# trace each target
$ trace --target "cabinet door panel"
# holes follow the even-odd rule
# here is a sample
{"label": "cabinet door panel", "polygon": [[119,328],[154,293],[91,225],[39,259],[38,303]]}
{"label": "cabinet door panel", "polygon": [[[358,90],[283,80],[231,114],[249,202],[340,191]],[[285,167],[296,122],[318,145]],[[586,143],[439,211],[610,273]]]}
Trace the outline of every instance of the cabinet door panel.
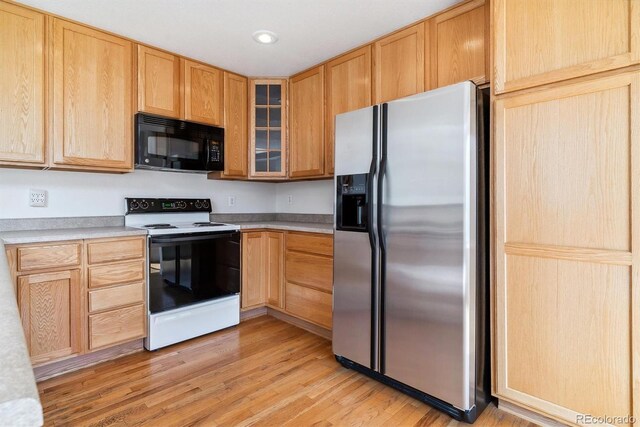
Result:
{"label": "cabinet door panel", "polygon": [[53,144],[53,166],[118,171],[128,171],[132,169],[133,143],[132,133],[133,125],[132,90],[132,45],[129,41],[56,18],[51,18],[53,66],[51,81],[52,98],[51,133]]}
{"label": "cabinet door panel", "polygon": [[578,414],[604,415],[617,414],[638,416],[639,389],[632,386],[640,381],[637,343],[640,339],[637,301],[640,296],[640,210],[636,209],[640,201],[640,168],[634,159],[640,158],[640,72],[634,71],[517,95],[495,101],[496,186],[496,395],[573,424]]}
{"label": "cabinet door panel", "polygon": [[82,322],[80,269],[60,272],[29,275],[18,277],[18,303],[26,339],[32,362],[35,365],[75,354],[79,354],[82,350],[81,329]]}
{"label": "cabinet door panel", "polygon": [[326,119],[325,148],[325,173],[331,176],[334,172],[334,137],[335,115],[371,106],[371,70],[372,66],[371,59],[371,46],[369,45],[333,60],[326,64]]}
{"label": "cabinet door panel", "polygon": [[290,177],[310,177],[323,175],[324,169],[324,67],[319,67],[290,78],[290,121],[289,162]]}
{"label": "cabinet door panel", "polygon": [[494,85],[495,93],[501,93],[622,67],[640,62],[640,6],[636,0],[547,0],[532,2],[517,0],[493,0],[494,50],[495,66]]}
{"label": "cabinet door panel", "polygon": [[424,91],[425,69],[424,47],[425,43],[425,24],[421,23],[393,34],[378,41],[374,44],[375,62],[374,66],[375,76],[375,103],[381,103],[418,93]]}
{"label": "cabinet door panel", "polygon": [[44,104],[44,15],[18,6],[2,2],[0,6],[0,93],[4,94],[0,98],[0,164],[9,163],[38,165],[45,163]]}
{"label": "cabinet door panel", "polygon": [[243,309],[265,304],[265,290],[266,260],[264,244],[263,243],[262,232],[248,232],[242,234],[242,278],[241,303]]}
{"label": "cabinet door panel", "polygon": [[478,84],[488,81],[488,51],[489,47],[488,10],[484,0],[474,0],[454,9],[438,15],[429,21],[430,33],[430,43],[425,44],[426,50],[425,57],[430,57],[430,69],[425,72],[426,79],[425,88],[436,88],[468,80],[472,80]]}
{"label": "cabinet door panel", "polygon": [[224,175],[230,177],[247,177],[248,165],[248,86],[247,79],[241,76],[225,72],[224,78],[225,108],[224,118],[225,122]]}
{"label": "cabinet door panel", "polygon": [[268,258],[266,264],[268,273],[267,278],[267,302],[271,305],[280,308],[284,308],[284,255],[284,233],[278,232],[265,232],[267,255]]}
{"label": "cabinet door panel", "polygon": [[213,67],[188,60],[183,60],[183,64],[185,116],[186,120],[194,121],[219,126],[223,126],[224,122],[223,73],[222,71]]}
{"label": "cabinet door panel", "polygon": [[154,114],[175,118],[180,118],[180,61],[178,56],[144,46],[138,44],[138,110]]}

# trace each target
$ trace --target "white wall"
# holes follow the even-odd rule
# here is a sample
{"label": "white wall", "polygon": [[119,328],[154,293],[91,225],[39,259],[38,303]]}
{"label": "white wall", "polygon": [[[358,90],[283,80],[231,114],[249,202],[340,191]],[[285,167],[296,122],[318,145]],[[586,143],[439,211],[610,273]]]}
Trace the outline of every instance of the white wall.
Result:
{"label": "white wall", "polygon": [[[213,211],[221,213],[249,213],[276,212],[276,184],[270,183],[242,182],[207,180],[206,175],[139,170],[126,174],[112,174],[77,172],[0,169],[0,219],[81,216],[107,216],[124,214],[124,196],[153,197],[208,197],[212,199]],[[48,192],[48,207],[29,207],[29,189],[42,189]],[[236,196],[236,203],[234,207],[228,207],[228,196]]]}
{"label": "white wall", "polygon": [[[308,181],[284,183],[277,184],[276,189],[276,212],[287,213],[302,213],[329,214],[333,214],[334,194],[334,180],[322,180],[320,181]],[[289,203],[289,196],[292,196],[292,203]]]}

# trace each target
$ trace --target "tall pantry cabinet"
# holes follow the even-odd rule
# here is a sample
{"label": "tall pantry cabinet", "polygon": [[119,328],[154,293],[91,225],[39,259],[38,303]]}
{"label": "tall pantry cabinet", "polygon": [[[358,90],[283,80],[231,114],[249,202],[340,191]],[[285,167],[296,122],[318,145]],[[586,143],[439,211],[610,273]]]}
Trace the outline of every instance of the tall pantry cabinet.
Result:
{"label": "tall pantry cabinet", "polygon": [[578,423],[580,415],[621,416],[613,424],[628,425],[630,416],[640,417],[640,72],[639,61],[640,7],[635,0],[609,0],[534,2],[497,0],[493,2],[494,51],[495,237],[496,269],[494,336],[495,394],[504,401],[567,423]]}

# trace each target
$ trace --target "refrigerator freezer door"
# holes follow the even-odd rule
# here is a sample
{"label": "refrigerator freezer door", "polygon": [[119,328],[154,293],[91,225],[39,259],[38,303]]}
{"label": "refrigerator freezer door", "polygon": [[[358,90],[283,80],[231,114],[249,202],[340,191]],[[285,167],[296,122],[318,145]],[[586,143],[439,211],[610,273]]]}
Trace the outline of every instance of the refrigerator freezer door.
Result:
{"label": "refrigerator freezer door", "polygon": [[469,81],[389,103],[387,113],[386,171],[382,180],[383,187],[381,225],[384,251],[383,314],[383,373],[388,376],[467,411],[473,404],[474,358],[475,276],[475,205],[476,159],[475,86]]}
{"label": "refrigerator freezer door", "polygon": [[[336,230],[334,236],[333,341],[333,353],[347,358],[369,368],[375,369],[375,353],[372,349],[376,339],[376,332],[372,325],[377,316],[373,311],[372,304],[375,300],[375,295],[372,291],[377,279],[372,267],[377,253],[372,225],[374,218],[369,218],[369,228],[364,232]],[[335,161],[335,175],[371,174],[374,154],[377,120],[376,114],[379,108],[371,107],[336,116]],[[373,203],[369,195],[369,203]]]}

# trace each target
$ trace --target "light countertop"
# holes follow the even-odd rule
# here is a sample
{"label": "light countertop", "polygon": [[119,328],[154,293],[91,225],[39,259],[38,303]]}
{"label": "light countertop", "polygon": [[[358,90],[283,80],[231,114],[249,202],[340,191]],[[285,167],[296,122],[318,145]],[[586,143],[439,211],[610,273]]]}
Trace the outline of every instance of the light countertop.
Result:
{"label": "light countertop", "polygon": [[239,225],[241,230],[256,229],[268,229],[292,231],[296,231],[329,234],[333,234],[333,224],[317,223],[294,222],[276,221],[257,221],[255,222],[234,222],[234,224]]}
{"label": "light countertop", "polygon": [[130,227],[118,226],[116,227],[99,227],[37,230],[9,231],[0,233],[0,239],[6,244],[22,244],[72,240],[77,240],[99,238],[122,237],[126,236],[147,235],[147,231]]}

